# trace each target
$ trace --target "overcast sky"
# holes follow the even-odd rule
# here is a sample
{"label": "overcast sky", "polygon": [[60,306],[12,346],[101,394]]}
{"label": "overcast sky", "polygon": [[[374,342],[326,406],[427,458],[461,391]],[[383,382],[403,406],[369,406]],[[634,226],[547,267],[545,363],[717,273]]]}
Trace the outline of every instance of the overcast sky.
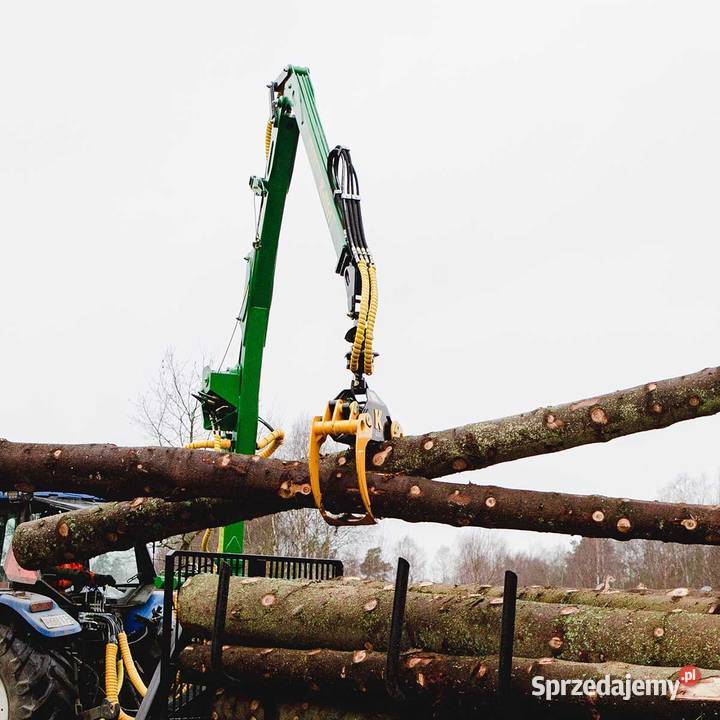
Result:
{"label": "overcast sky", "polygon": [[[241,302],[245,255],[252,239],[253,205],[247,178],[262,173],[268,83],[289,63],[309,66],[329,143],[350,146],[360,179],[367,239],[378,263],[381,300],[375,343],[380,354],[372,384],[410,434],[534,409],[717,365],[720,357],[718,265],[720,171],[719,6],[714,2],[416,2],[20,3],[0,2],[0,383],[0,436],[20,441],[145,443],[141,430],[131,422],[133,403],[155,373],[168,346],[188,360],[221,356]],[[329,236],[306,159],[301,149],[286,208],[263,377],[262,403],[275,418],[315,414],[348,381],[344,367],[345,297]],[[720,418],[708,418],[611,442],[499,466],[455,478],[518,487],[651,498],[679,473],[717,473]],[[455,542],[466,530],[384,521],[388,538],[410,532],[426,549]],[[516,546],[541,547],[537,534],[510,533]]]}

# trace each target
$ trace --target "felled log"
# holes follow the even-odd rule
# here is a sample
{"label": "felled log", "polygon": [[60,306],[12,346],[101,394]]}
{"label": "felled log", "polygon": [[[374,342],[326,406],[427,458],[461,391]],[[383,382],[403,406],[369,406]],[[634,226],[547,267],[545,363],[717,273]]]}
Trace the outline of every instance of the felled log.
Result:
{"label": "felled log", "polygon": [[[649,430],[663,428],[681,421],[715,414],[720,411],[720,368],[707,368],[696,373],[659,381],[567,404],[543,408],[517,415],[394,440],[385,444],[371,457],[371,465],[385,473],[399,473],[434,478],[531,456],[549,453]],[[262,463],[254,471],[251,464],[234,464],[230,472],[199,471],[198,466],[208,462],[206,455],[174,448],[124,449],[109,445],[69,446],[13,443],[0,439],[0,489],[42,489],[92,492],[109,499],[124,499],[153,493],[164,497],[188,494],[234,497],[245,488],[253,486],[253,477],[265,473],[276,479],[285,467],[285,479],[291,482],[306,481],[306,467],[271,460]],[[352,453],[345,452],[326,458],[323,465],[325,480],[337,469],[352,465]],[[196,476],[213,483],[213,491],[205,490],[195,482]],[[239,486],[233,482],[238,476],[246,478]]]}
{"label": "felled log", "polygon": [[[369,474],[368,483],[376,516],[397,518],[412,522],[436,522],[456,526],[518,529],[627,540],[639,538],[689,544],[720,545],[720,507],[503,488],[495,486],[463,485],[415,477]],[[13,545],[18,561],[29,569],[53,566],[57,557],[72,554],[77,559],[88,558],[108,551],[131,547],[135,541],[149,541],[170,536],[181,526],[187,532],[217,525],[214,514],[208,511],[207,502],[169,503],[158,518],[146,511],[135,540],[123,531],[123,514],[109,513],[118,519],[117,531],[101,517],[101,509],[96,517],[84,511],[74,511],[48,519],[42,526],[38,520],[25,523],[16,532]],[[143,465],[151,463],[156,477],[166,465],[169,478],[179,474],[173,467],[174,453],[187,453],[204,456],[191,464],[196,473],[184,483],[196,483],[200,492],[203,479],[207,479],[205,494],[225,493],[224,498],[236,492],[240,499],[227,512],[235,521],[313,505],[309,484],[304,481],[304,464],[290,463],[272,473],[280,461],[250,460],[243,456],[196,451],[176,450],[150,457]],[[360,510],[356,480],[352,470],[337,471],[325,485],[325,506],[337,513]],[[242,470],[247,464],[257,468],[259,472],[243,474]],[[139,457],[140,449],[115,448]],[[156,491],[150,484],[142,488],[153,494],[163,494],[162,488]],[[224,472],[231,476],[227,483],[216,480]],[[100,533],[92,527],[95,522],[102,524]],[[181,468],[186,456],[178,455]],[[106,541],[107,533],[114,539],[110,544]],[[32,538],[37,532],[41,536],[38,542]],[[223,485],[234,489],[221,490]]]}
{"label": "felled log", "polygon": [[[668,590],[635,589],[626,591],[618,590],[596,590],[588,588],[571,588],[534,586],[518,587],[516,596],[521,600],[537,602],[560,603],[570,605],[588,605],[606,608],[622,608],[634,610],[679,611],[708,614],[720,614],[720,596],[717,591],[701,592],[681,587]],[[430,583],[422,583],[411,586],[413,590],[433,594],[461,591],[490,599],[503,598],[503,586],[475,586],[469,585],[453,586]]]}
{"label": "felled log", "polygon": [[[86,559],[102,553],[132,548],[136,544],[146,543],[203,528],[221,526],[233,522],[238,515],[234,502],[215,498],[200,498],[192,500],[170,502],[157,498],[138,497],[131,501],[106,503],[21,524],[17,527],[13,540],[13,550],[20,565],[27,569],[47,569],[59,564]],[[266,514],[263,508],[257,507],[255,517]],[[254,513],[247,513],[249,519]]]}
{"label": "felled log", "polygon": [[218,690],[212,706],[211,717],[215,720],[400,720],[404,718],[409,720],[407,715],[402,715],[395,712],[377,712],[351,706],[346,703],[330,705],[298,700],[261,698],[255,697],[250,693],[242,695],[237,690],[223,689]]}
{"label": "felled log", "polygon": [[720,368],[716,367],[670,379],[650,382],[638,386],[561,405],[551,406],[509,417],[471,424],[418,436],[402,438],[385,444],[385,449],[374,456],[372,465],[386,472],[399,472],[433,478],[532,456],[555,452],[649,430],[663,428],[681,421],[714,414],[720,411]]}
{"label": "felled log", "polygon": [[[446,718],[487,716],[487,709],[495,704],[497,697],[498,660],[496,656],[482,657],[451,656],[414,650],[401,657],[398,683],[406,699],[395,706],[385,690],[385,653],[362,650],[344,651],[321,649],[306,650],[228,646],[223,649],[223,666],[228,673],[242,681],[243,685],[271,696],[300,697],[318,703],[360,701],[383,708],[404,710],[408,717],[418,717],[417,709],[432,709],[429,715]],[[678,667],[649,667],[615,663],[577,663],[548,658],[534,660],[517,657],[513,659],[510,706],[530,710],[533,717],[546,715],[555,718],[563,711],[575,710],[571,717],[628,717],[683,720],[687,718],[716,717],[720,714],[720,671],[700,670],[703,681],[693,686],[677,686],[678,700],[671,700],[672,690],[665,694],[622,697],[601,694],[556,696],[551,702],[545,697],[533,696],[533,677],[572,681],[600,681],[606,677],[626,684],[628,680],[677,681]],[[218,679],[210,671],[210,645],[190,645],[181,652],[179,659],[183,678],[211,686]]]}
{"label": "felled log", "polygon": [[[209,496],[234,500],[237,508],[233,521],[257,515],[255,508],[262,507],[265,514],[312,505],[306,463],[170,448],[121,448],[110,445],[47,445],[14,443],[0,440],[0,490],[89,492],[109,499],[129,499],[150,495],[170,500]],[[683,420],[716,413],[720,407],[720,372],[716,368],[583,401],[426,435],[395,440],[372,453],[371,464],[385,473],[402,471],[435,477],[665,426]],[[370,473],[368,479],[376,516],[401,518],[413,522],[431,521],[460,526],[499,527],[625,539],[642,538],[684,543],[720,544],[720,510],[714,508],[507,489],[490,486],[459,486],[406,475]],[[359,509],[356,480],[348,452],[325,458],[321,472],[327,507],[339,513]],[[80,559],[123,547],[74,540],[57,532],[58,554],[71,554]],[[213,525],[212,517],[203,517],[203,504],[196,509],[178,505],[187,531]],[[23,548],[18,540],[16,549],[30,568],[53,565],[46,553]],[[148,515],[144,540],[160,539],[165,523],[176,523],[167,516],[156,520]],[[97,539],[101,536],[89,530],[78,534]],[[72,516],[58,528],[71,526]],[[123,535],[108,528],[106,535]],[[38,529],[34,524],[25,533]]]}
{"label": "felled log", "polygon": [[[720,670],[720,618],[710,614],[667,612],[521,601],[517,603],[515,653],[526,658],[550,655],[564,660],[582,662],[619,661],[633,664],[680,667],[688,663]],[[393,594],[391,584],[382,588],[359,581],[306,582],[274,579],[233,577],[230,582],[225,641],[249,646],[312,649],[318,647],[341,650],[364,648],[385,649],[389,633]],[[410,590],[407,601],[404,647],[456,655],[484,656],[498,653],[502,602],[461,591],[434,595]],[[179,622],[191,636],[210,636],[217,588],[217,576],[201,574],[190,578],[179,593],[177,608]]]}

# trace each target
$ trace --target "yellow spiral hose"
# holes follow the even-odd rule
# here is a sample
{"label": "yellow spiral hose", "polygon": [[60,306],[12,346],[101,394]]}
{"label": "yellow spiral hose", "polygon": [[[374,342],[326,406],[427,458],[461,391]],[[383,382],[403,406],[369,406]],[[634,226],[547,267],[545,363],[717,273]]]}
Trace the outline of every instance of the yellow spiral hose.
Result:
{"label": "yellow spiral hose", "polygon": [[147,694],[147,688],[139,674],[133,659],[127,637],[125,631],[118,633],[118,641],[123,663],[125,667],[127,675],[131,683],[142,698]]}
{"label": "yellow spiral hose", "polygon": [[[117,660],[118,646],[112,642],[108,642],[105,649],[105,690],[108,701],[114,706],[119,706],[118,689]],[[118,720],[133,720],[132,717],[119,708]]]}
{"label": "yellow spiral hose", "polygon": [[269,458],[280,446],[284,440],[284,432],[280,429],[276,429],[264,436],[257,444],[257,455],[263,458]]}
{"label": "yellow spiral hose", "polygon": [[268,120],[266,125],[265,138],[265,153],[267,159],[270,153],[272,134],[273,123],[272,120]]}
{"label": "yellow spiral hose", "polygon": [[361,259],[358,263],[358,268],[361,279],[361,298],[358,318],[354,340],[351,350],[349,367],[352,372],[357,372],[359,365],[359,359],[365,338],[365,333],[367,322],[367,317],[370,299],[370,283],[367,262]]}
{"label": "yellow spiral hose", "polygon": [[370,375],[373,371],[373,364],[374,360],[373,353],[373,337],[378,308],[377,276],[375,264],[371,264],[368,269],[370,289],[370,298],[365,336],[364,369],[365,374]]}

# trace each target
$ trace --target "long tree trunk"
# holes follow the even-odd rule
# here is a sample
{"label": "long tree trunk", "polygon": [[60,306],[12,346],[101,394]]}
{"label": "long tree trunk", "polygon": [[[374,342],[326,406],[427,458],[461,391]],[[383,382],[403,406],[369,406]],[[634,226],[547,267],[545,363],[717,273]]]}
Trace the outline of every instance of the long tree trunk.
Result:
{"label": "long tree trunk", "polygon": [[[720,614],[720,596],[717,591],[701,592],[682,587],[665,590],[638,589],[621,591],[617,590],[597,590],[586,588],[547,587],[532,585],[518,588],[517,595],[519,600],[574,605],[587,605],[608,608],[622,608],[634,610],[677,611],[706,614]],[[430,583],[421,583],[410,586],[414,591],[435,594],[462,592],[491,599],[503,598],[503,586],[473,585],[462,585],[454,586]]]}
{"label": "long tree trunk", "polygon": [[[368,480],[375,516],[397,518],[412,522],[436,522],[450,525],[529,530],[625,540],[638,538],[688,544],[720,545],[720,507],[614,498],[441,482],[414,477],[370,474]],[[187,532],[217,525],[213,512],[208,512],[206,501],[163,505],[163,512],[155,517],[148,509],[134,539],[123,533],[124,519],[121,513],[108,513],[119,522],[115,530],[98,509],[96,516],[85,511],[73,511],[49,520],[28,522],[19,527],[12,545],[19,562],[29,569],[55,564],[55,558],[69,553],[79,559],[129,547],[136,541],[150,541],[174,534],[180,525]],[[313,505],[303,463],[289,463],[274,476],[265,463],[281,461],[254,460],[231,454],[159,449],[164,452],[153,457],[152,471],[161,488],[145,485],[144,491],[162,495],[167,484],[157,478],[177,478],[176,456],[181,467],[186,454],[205,456],[184,465],[194,474],[185,476],[185,486],[192,484],[209,495],[240,498],[226,512],[235,521]],[[337,472],[325,486],[326,507],[339,513],[359,510],[356,479],[351,471]],[[118,468],[114,465],[93,465],[88,459],[88,466],[101,467],[106,473]],[[131,492],[118,479],[116,494]],[[240,470],[249,464],[258,471],[243,474]],[[138,457],[139,449],[116,448]],[[108,532],[119,537],[109,544],[104,537]],[[233,477],[226,482],[222,477],[224,470]],[[112,455],[116,463],[123,455]]]}
{"label": "long tree trunk", "polygon": [[[209,527],[222,526],[235,521],[238,514],[235,502],[214,498],[201,498],[183,501],[170,502],[157,498],[138,497],[133,500],[105,503],[24,523],[18,526],[13,537],[13,550],[20,565],[27,569],[46,569],[71,561],[80,561],[107,552],[128,549],[134,546]],[[266,514],[265,510],[259,507],[253,512],[245,513],[246,520]]]}
{"label": "long tree trunk", "polygon": [[384,452],[375,453],[373,466],[387,472],[399,472],[433,478],[523,458],[564,450],[582,445],[611,440],[626,435],[665,427],[684,420],[715,414],[720,411],[720,368],[716,367],[670,379],[650,382],[643,385],[561,405],[545,407],[517,415],[396,440],[385,444]]}
{"label": "long tree trunk", "polygon": [[[371,466],[385,473],[399,473],[434,478],[531,456],[539,455],[669,426],[676,422],[720,413],[720,368],[708,368],[692,374],[655,382],[562,405],[546,407],[517,415],[394,440],[387,443],[371,457]],[[211,462],[203,455],[190,459],[194,452],[168,448],[125,449],[107,445],[76,446],[19,444],[0,439],[0,479],[3,489],[89,489],[108,499],[125,499],[155,492],[165,495],[208,494],[192,482],[198,463]],[[230,472],[215,472],[212,483],[226,495],[238,490],[232,482],[235,475],[253,477],[252,465],[235,464]],[[323,473],[326,479],[336,470],[352,466],[352,453],[346,452],[327,457],[323,464]],[[279,461],[262,463],[258,471],[277,477],[282,469],[295,466]],[[297,482],[298,472],[287,473],[288,481]],[[168,457],[172,458],[174,472],[168,473]],[[305,467],[297,466],[300,476],[306,477]],[[118,486],[118,480],[128,484],[127,489]]]}
{"label": "long tree trunk", "polygon": [[[521,601],[517,604],[515,652],[524,657],[554,656],[564,660],[583,662],[616,661],[643,665],[682,666],[688,663],[720,670],[720,618],[708,614],[638,610]],[[261,647],[352,649],[364,648],[385,649],[389,632],[393,595],[390,584],[384,589],[359,581],[306,582],[260,578],[231,578],[225,638],[230,642]],[[486,655],[498,653],[502,603],[463,591],[436,594],[410,591],[408,595],[404,647],[458,655]],[[210,635],[217,587],[216,575],[195,575],[183,586],[178,599],[178,619],[190,636]]]}
{"label": "long tree trunk", "polygon": [[[434,717],[485,717],[497,700],[498,660],[496,656],[483,657],[451,656],[419,651],[404,654],[401,658],[398,681],[405,698],[401,705],[393,705],[385,686],[385,654],[363,650],[343,651],[324,649],[305,650],[230,646],[223,649],[223,664],[226,671],[257,692],[263,691],[271,697],[284,696],[305,698],[324,703],[358,701],[384,708],[402,707],[409,717],[417,717],[421,708],[432,708]],[[613,663],[577,663],[548,658],[536,660],[515,657],[513,661],[510,702],[517,712],[520,708],[545,716],[544,709],[554,719],[563,711],[574,711],[571,717],[630,717],[677,719],[715,717],[720,713],[720,671],[700,670],[704,681],[697,685],[679,688],[681,701],[673,701],[669,695],[632,696],[627,699],[611,695],[579,696],[568,694],[551,702],[533,696],[533,676],[556,680],[602,680],[605,676],[627,684],[629,674],[631,680],[677,681],[678,667],[652,667]],[[190,645],[181,652],[179,660],[184,678],[203,684],[217,682],[217,676],[210,672],[210,645]]]}
{"label": "long tree trunk", "polygon": [[[720,373],[717,368],[562,406],[422,436],[399,439],[372,453],[371,464],[386,474],[370,473],[368,479],[376,515],[417,522],[431,521],[460,526],[501,527],[623,539],[640,538],[686,543],[720,544],[720,509],[707,507],[503,489],[490,486],[461,486],[394,474],[399,470],[433,477],[612,438],[718,412],[720,408]],[[45,490],[90,492],[109,499],[128,499],[151,495],[173,500],[211,496],[235,501],[234,520],[257,516],[260,507],[265,514],[312,505],[306,463],[170,448],[121,448],[110,445],[56,445],[22,444],[0,440],[0,490]],[[328,508],[342,513],[359,509],[356,479],[348,453],[326,457],[322,467],[322,480]],[[73,533],[56,532],[57,550],[53,555],[72,555],[79,559],[128,546],[103,544],[98,533],[81,527],[86,515]],[[26,535],[42,528],[32,524],[18,535],[17,550],[30,568],[51,565],[47,542],[32,544]],[[161,539],[178,520],[169,516],[169,507],[164,516],[155,518],[149,513],[139,540]],[[194,507],[176,506],[188,531],[214,524],[202,503]],[[106,536],[123,535],[121,523],[116,530],[104,524]],[[71,527],[76,521],[72,514],[58,524],[58,528]]]}

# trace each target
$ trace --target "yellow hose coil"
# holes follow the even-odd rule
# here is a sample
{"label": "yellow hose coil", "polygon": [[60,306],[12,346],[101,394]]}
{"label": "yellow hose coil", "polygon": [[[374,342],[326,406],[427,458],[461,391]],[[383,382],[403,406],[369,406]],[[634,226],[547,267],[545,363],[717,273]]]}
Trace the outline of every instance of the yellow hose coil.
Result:
{"label": "yellow hose coil", "polygon": [[270,153],[272,134],[272,130],[273,124],[272,120],[268,120],[266,125],[265,138],[265,153],[267,159]]}
{"label": "yellow hose coil", "polygon": [[350,356],[350,368],[351,372],[357,372],[359,365],[359,359],[365,338],[365,334],[370,297],[370,284],[368,272],[368,267],[366,261],[362,260],[357,262],[361,280],[361,298],[355,335]]}
{"label": "yellow hose coil", "polygon": [[[118,645],[112,642],[108,642],[105,649],[105,690],[108,701],[114,706],[119,706],[118,689],[117,662]],[[133,720],[132,717],[119,708],[118,720]]]}
{"label": "yellow hose coil", "polygon": [[257,455],[263,458],[269,458],[280,446],[284,440],[284,433],[281,429],[277,429],[264,436],[257,444]]}
{"label": "yellow hose coil", "polygon": [[204,532],[201,542],[201,548],[200,548],[202,552],[206,552],[208,549],[210,538],[211,538],[212,530],[211,528],[207,528]]}
{"label": "yellow hose coil", "polygon": [[[284,440],[284,433],[281,429],[277,429],[264,436],[257,444],[257,455],[263,458],[269,458],[280,446]],[[215,451],[228,450],[232,447],[230,439],[221,438],[220,434],[215,434],[212,440],[197,441],[184,445],[188,449],[211,449]],[[201,551],[208,551],[213,528],[207,528],[203,534],[201,542]],[[221,552],[224,544],[224,534],[223,529],[219,528],[216,552]],[[125,662],[128,675],[131,681],[140,694],[145,696],[134,682],[129,663]],[[137,679],[142,683],[138,674]],[[269,122],[269,129],[273,126]]]}
{"label": "yellow hose coil", "polygon": [[374,360],[373,353],[373,342],[374,328],[376,320],[378,307],[377,277],[375,264],[371,264],[368,269],[370,289],[370,298],[365,336],[364,367],[365,374],[370,375],[373,371],[373,364]]}
{"label": "yellow hose coil", "polygon": [[135,689],[139,693],[142,698],[147,694],[147,688],[139,674],[133,659],[127,636],[125,632],[118,633],[118,641],[123,663],[125,667],[128,678]]}
{"label": "yellow hose coil", "polygon": [[212,440],[197,441],[185,445],[185,449],[210,449],[217,450],[230,449],[231,443],[229,439],[222,439],[219,435],[215,435]]}

